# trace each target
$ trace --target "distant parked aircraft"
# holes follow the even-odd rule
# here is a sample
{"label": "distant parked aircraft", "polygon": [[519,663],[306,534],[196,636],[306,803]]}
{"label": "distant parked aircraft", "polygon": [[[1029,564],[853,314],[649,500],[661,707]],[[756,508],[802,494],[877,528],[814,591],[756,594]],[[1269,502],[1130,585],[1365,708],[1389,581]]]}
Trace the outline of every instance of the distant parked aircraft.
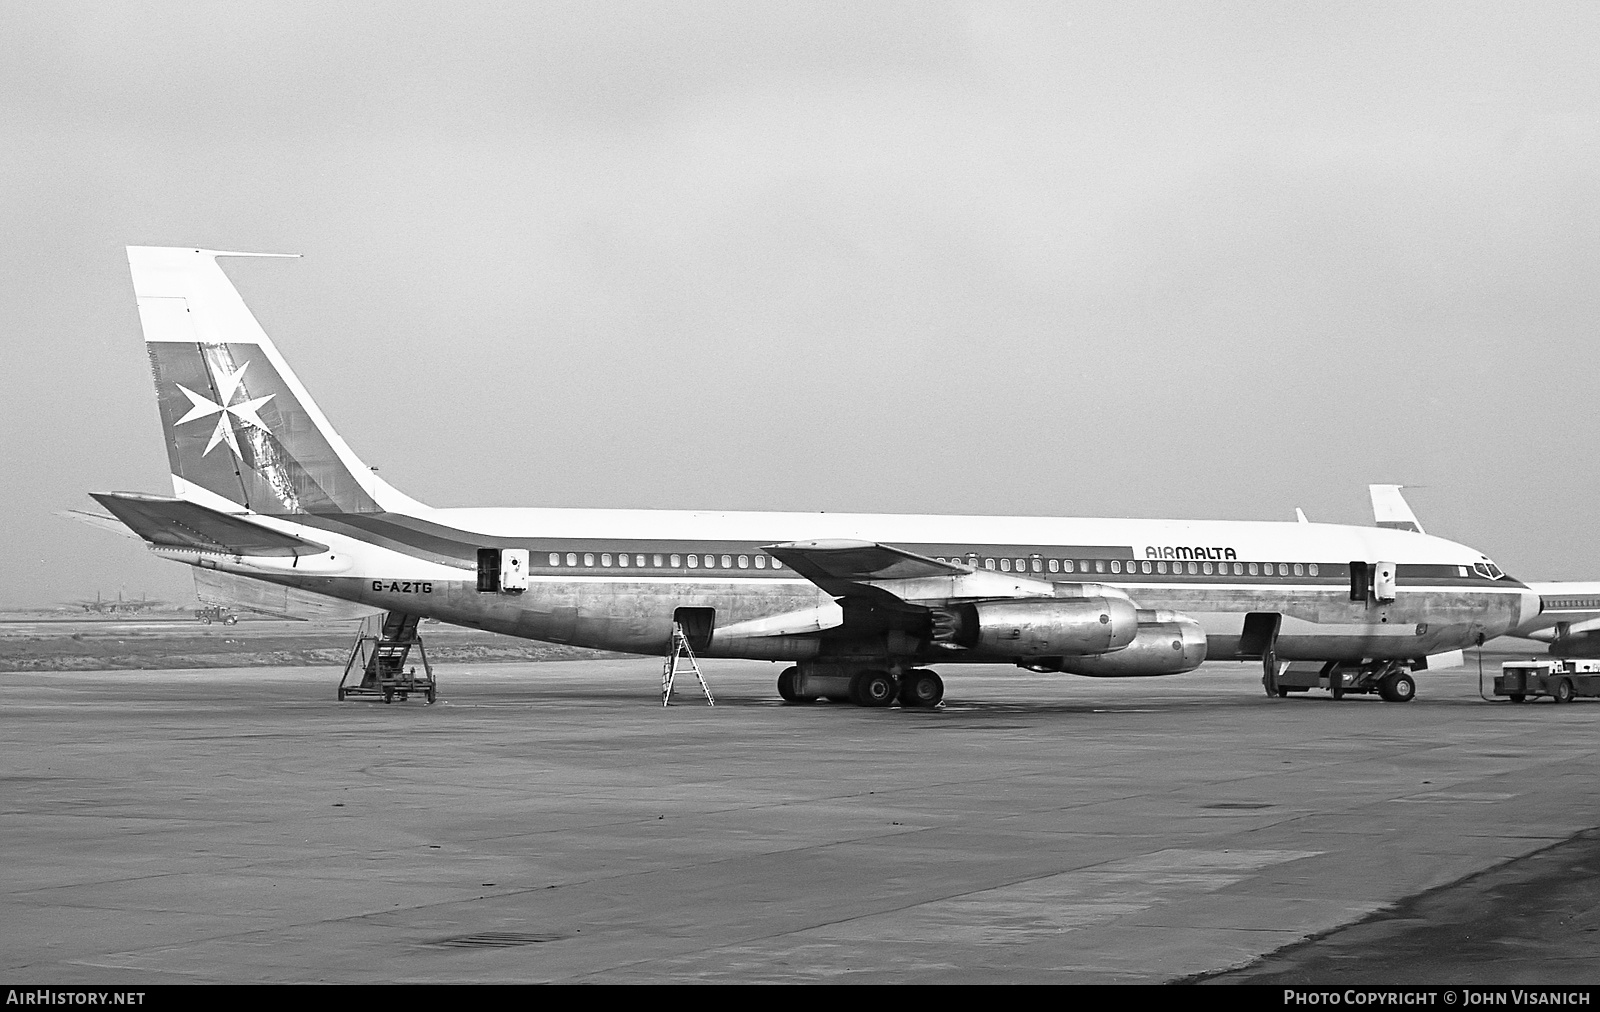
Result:
{"label": "distant parked aircraft", "polygon": [[103,599],[99,591],[93,601],[81,600],[74,603],[84,611],[101,614],[137,614],[159,609],[166,606],[166,602],[148,599],[143,594],[138,601],[124,599],[123,594],[119,591],[115,600]]}

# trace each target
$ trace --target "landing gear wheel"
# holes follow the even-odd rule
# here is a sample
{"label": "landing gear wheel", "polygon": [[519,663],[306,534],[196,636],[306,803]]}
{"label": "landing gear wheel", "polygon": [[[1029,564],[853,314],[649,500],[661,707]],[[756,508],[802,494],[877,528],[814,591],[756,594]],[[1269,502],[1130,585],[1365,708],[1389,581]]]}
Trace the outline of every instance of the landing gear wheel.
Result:
{"label": "landing gear wheel", "polygon": [[1526,695],[1521,693],[1514,693],[1509,696],[1511,702],[1516,703],[1525,703],[1527,699]]}
{"label": "landing gear wheel", "polygon": [[431,705],[436,701],[436,690],[433,688],[429,688],[426,692],[426,702]]}
{"label": "landing gear wheel", "polygon": [[238,617],[234,615],[229,615],[222,620],[225,625],[234,625],[238,623]]}
{"label": "landing gear wheel", "polygon": [[1286,695],[1279,687],[1277,683],[1277,660],[1274,651],[1268,650],[1262,656],[1263,671],[1262,684],[1268,697]]}
{"label": "landing gear wheel", "polygon": [[1330,687],[1330,694],[1335,701],[1342,700],[1346,690],[1342,684],[1336,684]]}
{"label": "landing gear wheel", "polygon": [[1279,698],[1287,698],[1290,693],[1290,688],[1280,686],[1276,688],[1276,696]]}
{"label": "landing gear wheel", "polygon": [[1393,673],[1382,679],[1379,685],[1379,693],[1382,699],[1389,702],[1408,702],[1415,696],[1415,682],[1410,673],[1402,671]]}
{"label": "landing gear wheel", "polygon": [[942,680],[935,672],[925,669],[915,669],[902,678],[899,701],[904,708],[934,708],[942,701],[944,688]]}
{"label": "landing gear wheel", "polygon": [[383,696],[383,700],[385,704],[392,704],[393,700],[393,693],[386,691]]}
{"label": "landing gear wheel", "polygon": [[791,704],[799,704],[812,702],[812,699],[800,696],[797,691],[799,676],[798,666],[791,666],[783,671],[779,676],[777,682],[778,693],[785,702]]}
{"label": "landing gear wheel", "polygon": [[346,697],[346,690],[342,686],[337,689],[337,699],[342,702]]}
{"label": "landing gear wheel", "polygon": [[1570,703],[1574,697],[1574,690],[1571,681],[1566,679],[1561,679],[1554,687],[1552,693],[1553,701],[1558,704]]}
{"label": "landing gear wheel", "polygon": [[886,671],[869,670],[856,674],[851,682],[851,700],[862,707],[887,707],[894,701],[897,691],[895,679]]}

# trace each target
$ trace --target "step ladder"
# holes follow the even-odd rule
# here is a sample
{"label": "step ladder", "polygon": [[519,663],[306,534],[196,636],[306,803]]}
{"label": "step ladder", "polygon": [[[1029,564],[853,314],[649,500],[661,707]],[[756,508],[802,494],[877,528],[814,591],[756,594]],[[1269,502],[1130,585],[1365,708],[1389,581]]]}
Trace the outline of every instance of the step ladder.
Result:
{"label": "step ladder", "polygon": [[[435,701],[437,685],[421,637],[417,632],[420,616],[392,610],[380,616],[363,620],[338,688],[337,697],[341,700],[357,696],[382,696],[384,703],[391,703],[396,695],[405,701],[411,693],[422,693],[430,704]],[[407,669],[406,664],[414,647],[424,672],[419,676],[415,665]],[[359,670],[360,680],[352,683],[352,677]]]}
{"label": "step ladder", "polygon": [[707,682],[699,667],[691,646],[681,624],[673,622],[670,649],[664,665],[662,687],[663,707],[670,706],[674,683],[679,671],[685,669],[693,673],[706,697],[707,705],[714,707],[714,698]]}

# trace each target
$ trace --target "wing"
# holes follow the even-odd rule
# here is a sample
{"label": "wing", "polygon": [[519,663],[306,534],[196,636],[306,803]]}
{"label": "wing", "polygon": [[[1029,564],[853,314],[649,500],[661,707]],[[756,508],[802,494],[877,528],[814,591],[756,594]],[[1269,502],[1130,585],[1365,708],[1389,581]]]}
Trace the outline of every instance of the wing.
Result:
{"label": "wing", "polygon": [[833,597],[866,599],[881,604],[933,605],[958,600],[1058,596],[1053,584],[1019,575],[978,570],[961,563],[940,561],[886,545],[871,542],[844,540],[820,540],[770,545],[763,548]]}
{"label": "wing", "polygon": [[328,546],[270,529],[251,522],[243,517],[226,514],[180,499],[128,493],[91,493],[93,497],[124,524],[151,544],[256,557],[286,557],[316,555],[329,551]]}

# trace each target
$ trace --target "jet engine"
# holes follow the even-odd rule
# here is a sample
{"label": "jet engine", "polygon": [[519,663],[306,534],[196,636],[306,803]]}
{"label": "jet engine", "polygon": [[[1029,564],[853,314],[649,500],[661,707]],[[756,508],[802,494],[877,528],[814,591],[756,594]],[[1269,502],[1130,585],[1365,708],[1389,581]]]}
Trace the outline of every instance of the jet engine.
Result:
{"label": "jet engine", "polygon": [[934,642],[1010,657],[1095,654],[1122,649],[1135,640],[1138,628],[1138,612],[1130,601],[1113,597],[984,601],[938,611],[934,616]]}
{"label": "jet engine", "polygon": [[1131,643],[1119,651],[1085,656],[1063,656],[1056,667],[1063,672],[1096,677],[1129,677],[1177,674],[1195,669],[1206,659],[1207,639],[1198,622],[1182,614],[1168,611],[1138,610],[1137,632]]}

